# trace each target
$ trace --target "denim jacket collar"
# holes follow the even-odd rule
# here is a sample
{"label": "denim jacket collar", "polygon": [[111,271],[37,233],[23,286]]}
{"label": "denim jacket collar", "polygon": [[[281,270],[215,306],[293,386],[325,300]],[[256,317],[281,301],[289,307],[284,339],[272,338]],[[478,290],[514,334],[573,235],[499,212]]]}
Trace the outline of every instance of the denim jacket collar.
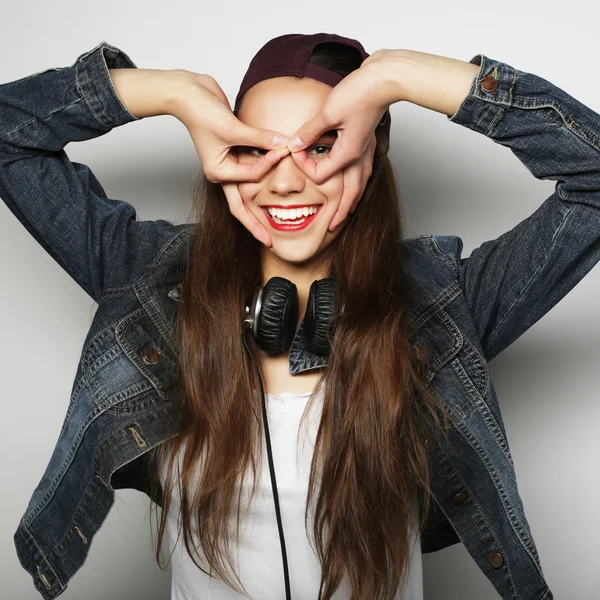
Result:
{"label": "denim jacket collar", "polygon": [[[323,367],[328,364],[328,355],[321,355],[312,351],[303,344],[306,314],[302,319],[293,339],[289,352],[289,370],[290,374],[295,375],[309,370]],[[171,300],[180,301],[183,282],[180,282],[177,286],[170,290],[167,295]]]}
{"label": "denim jacket collar", "polygon": [[[159,330],[163,333],[178,358],[180,354],[180,345],[174,333],[175,303],[182,301],[183,275],[166,291],[167,301],[163,301],[160,294],[165,285],[163,279],[173,272],[183,272],[181,264],[183,245],[189,241],[194,229],[194,225],[188,225],[162,249],[154,263],[154,278],[147,274],[134,283],[134,291]],[[439,340],[434,337],[440,334],[422,327],[434,313],[440,311],[460,293],[460,286],[447,275],[445,271],[441,270],[425,278],[415,278],[411,280],[412,302],[408,309],[409,317],[409,335],[413,338],[415,331],[422,329],[418,332],[417,345],[434,350],[439,350]],[[293,339],[289,352],[289,374],[294,375],[328,365],[328,355],[321,355],[310,350],[303,344],[306,314],[302,319]],[[429,260],[429,252],[436,254],[438,250],[428,246],[432,244],[430,236],[423,235],[415,238],[403,240],[405,251],[412,262]],[[447,334],[448,346],[444,348],[438,360],[442,364],[459,351],[462,344],[462,337],[458,329],[450,338]],[[431,380],[437,368],[434,362],[427,375],[427,380]],[[179,269],[174,267],[175,263],[179,263]],[[428,248],[423,253],[423,247]]]}

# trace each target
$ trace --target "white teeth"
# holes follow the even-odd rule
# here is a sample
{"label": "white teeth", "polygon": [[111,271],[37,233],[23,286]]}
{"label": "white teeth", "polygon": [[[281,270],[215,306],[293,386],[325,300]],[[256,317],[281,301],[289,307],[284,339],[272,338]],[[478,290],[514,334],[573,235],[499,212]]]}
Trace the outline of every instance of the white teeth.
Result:
{"label": "white teeth", "polygon": [[[289,220],[283,220],[276,217],[272,217],[272,218],[275,223],[282,224],[288,223],[293,222]],[[299,224],[305,221],[305,218],[301,218],[303,219],[292,221],[295,223],[293,224]]]}
{"label": "white teeth", "polygon": [[313,214],[317,212],[318,208],[317,206],[307,206],[302,208],[292,209],[285,209],[268,207],[267,209],[271,217],[277,217],[284,220],[295,220],[303,216],[308,216]]}

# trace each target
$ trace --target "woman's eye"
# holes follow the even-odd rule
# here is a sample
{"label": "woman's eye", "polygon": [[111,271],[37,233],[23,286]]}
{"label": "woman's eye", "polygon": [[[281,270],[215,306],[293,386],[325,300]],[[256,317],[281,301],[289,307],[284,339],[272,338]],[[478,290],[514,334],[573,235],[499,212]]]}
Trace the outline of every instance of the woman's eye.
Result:
{"label": "woman's eye", "polygon": [[[247,147],[239,147],[238,153],[245,153],[253,156],[257,156],[261,157],[267,154],[268,150],[256,147]],[[322,144],[311,147],[307,150],[307,154],[311,154],[315,150],[323,150],[315,153],[312,155],[322,155],[331,150],[331,146],[326,144]]]}
{"label": "woman's eye", "polygon": [[253,156],[264,156],[268,151],[268,150],[256,147],[244,146],[237,146],[235,148],[237,155],[243,155],[245,154]]}
{"label": "woman's eye", "polygon": [[[331,146],[329,145],[316,145],[318,146],[314,146],[306,153],[310,155],[310,151],[314,149],[322,149],[331,150]],[[325,153],[323,152],[318,152],[317,155],[321,155]]]}
{"label": "woman's eye", "polygon": [[256,156],[257,154],[253,151],[257,151],[259,153],[258,156],[263,156],[267,154],[268,150],[260,148],[253,147],[249,147],[248,150],[249,153]]}

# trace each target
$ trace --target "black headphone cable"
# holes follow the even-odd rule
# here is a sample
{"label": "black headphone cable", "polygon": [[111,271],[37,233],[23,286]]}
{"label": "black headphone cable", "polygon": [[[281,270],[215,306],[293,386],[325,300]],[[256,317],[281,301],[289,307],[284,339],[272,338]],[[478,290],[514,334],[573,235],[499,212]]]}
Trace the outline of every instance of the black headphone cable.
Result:
{"label": "black headphone cable", "polygon": [[[286,595],[286,600],[291,600],[291,594],[286,549],[280,512],[275,473],[272,455],[271,445],[263,385],[259,370],[254,357],[247,344],[246,335],[247,331],[251,329],[251,325],[248,320],[244,320],[242,328],[242,342],[248,354],[252,360],[258,377],[261,395],[262,411],[268,457],[271,482],[278,526],[283,563]],[[319,594],[319,600],[321,600],[323,581],[322,576]]]}

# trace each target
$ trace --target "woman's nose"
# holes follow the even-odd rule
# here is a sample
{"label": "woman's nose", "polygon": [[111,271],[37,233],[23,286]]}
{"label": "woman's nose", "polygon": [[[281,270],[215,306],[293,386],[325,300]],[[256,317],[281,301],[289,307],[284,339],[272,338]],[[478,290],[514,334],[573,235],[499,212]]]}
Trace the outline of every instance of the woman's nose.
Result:
{"label": "woman's nose", "polygon": [[302,171],[296,165],[291,154],[287,154],[273,166],[268,176],[269,180],[268,187],[271,192],[284,195],[294,192],[300,192],[304,190],[305,184],[305,177]]}

